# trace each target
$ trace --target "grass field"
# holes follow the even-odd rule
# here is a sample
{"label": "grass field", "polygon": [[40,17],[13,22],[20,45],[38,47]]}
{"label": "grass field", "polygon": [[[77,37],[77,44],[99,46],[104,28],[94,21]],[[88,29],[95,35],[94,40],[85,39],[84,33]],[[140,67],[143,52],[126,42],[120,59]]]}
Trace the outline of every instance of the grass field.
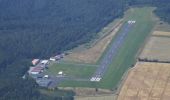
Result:
{"label": "grass field", "polygon": [[[152,36],[146,45],[143,51],[140,56],[141,59],[145,59],[147,58],[149,60],[154,60],[163,61],[165,62],[170,61],[170,38],[167,36],[162,36],[164,37],[160,36]],[[164,33],[163,31],[163,34],[159,33],[159,34],[163,35]]]}
{"label": "grass field", "polygon": [[53,63],[53,65],[52,63],[50,67],[49,65],[49,68],[46,73],[50,74],[51,75],[58,75],[58,72],[61,71],[64,73],[62,74],[67,74],[65,75],[70,77],[77,78],[90,78],[90,77],[96,69],[97,67],[98,66],[94,65],[80,64],[70,63]]}
{"label": "grass field", "polygon": [[118,100],[169,100],[170,96],[170,64],[164,63],[156,63],[142,62],[138,62],[132,70],[130,71],[128,76],[122,88],[118,97]]}
{"label": "grass field", "polygon": [[[124,43],[121,47],[113,61],[108,70],[104,76],[104,77],[99,83],[91,82],[64,81],[64,82],[59,85],[62,87],[95,87],[109,89],[116,88],[119,83],[120,82],[123,75],[127,69],[135,64],[136,60],[136,56],[140,47],[142,46],[146,38],[151,32],[155,24],[155,19],[154,21],[152,10],[153,12],[154,8],[144,7],[146,8],[133,8],[127,11],[125,14],[124,22],[128,21],[129,20],[136,20],[136,25],[135,23],[131,31],[129,32],[127,37]],[[78,75],[80,73],[83,74],[82,76],[85,77],[83,70],[80,69],[79,71],[72,72],[76,74],[75,75]],[[119,30],[118,34],[123,30]],[[113,43],[114,41],[114,37],[112,41]],[[107,51],[109,49],[109,45],[108,47]],[[105,52],[107,52],[106,50]],[[103,54],[105,54],[104,52]],[[91,73],[90,71],[89,73]]]}

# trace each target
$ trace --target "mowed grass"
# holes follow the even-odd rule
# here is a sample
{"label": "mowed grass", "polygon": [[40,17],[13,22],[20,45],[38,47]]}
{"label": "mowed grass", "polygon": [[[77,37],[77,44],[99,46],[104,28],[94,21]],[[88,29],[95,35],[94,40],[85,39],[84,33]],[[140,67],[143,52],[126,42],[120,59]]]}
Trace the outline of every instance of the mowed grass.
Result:
{"label": "mowed grass", "polygon": [[78,78],[91,78],[89,77],[93,74],[97,67],[96,65],[89,65],[83,64],[67,63],[54,63],[50,65],[48,70],[46,70],[46,74],[47,73],[51,75],[58,75],[58,72],[61,71],[65,74],[66,74],[66,76]]}
{"label": "mowed grass", "polygon": [[[142,8],[133,8],[127,11],[125,15],[124,22],[128,21],[129,20],[136,20],[136,24],[133,25],[133,27],[128,34],[128,35],[124,43],[119,50],[116,56],[113,60],[112,64],[109,66],[108,70],[101,81],[102,82],[96,83],[98,82],[85,82],[69,81],[65,81],[59,85],[62,87],[92,87],[96,88],[96,87],[100,88],[111,89],[116,88],[119,83],[120,82],[123,75],[126,71],[129,68],[133,66],[134,63],[135,65],[136,60],[136,56],[140,47],[142,46],[146,38],[151,32],[155,24],[155,21],[153,17],[154,17],[152,11],[155,9],[150,7],[149,7],[146,7]],[[121,30],[116,34],[118,34],[123,31]],[[113,41],[114,43],[114,38]],[[116,39],[116,36],[115,37]],[[109,50],[109,47],[108,48]]]}

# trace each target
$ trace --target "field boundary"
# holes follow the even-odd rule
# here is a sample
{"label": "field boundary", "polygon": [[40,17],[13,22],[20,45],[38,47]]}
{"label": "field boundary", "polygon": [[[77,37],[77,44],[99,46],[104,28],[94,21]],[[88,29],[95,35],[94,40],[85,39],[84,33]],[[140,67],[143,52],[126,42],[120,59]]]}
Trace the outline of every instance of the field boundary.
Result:
{"label": "field boundary", "polygon": [[147,62],[160,63],[170,63],[170,61],[166,61],[154,60],[142,59],[141,58],[137,60],[140,62]]}
{"label": "field boundary", "polygon": [[166,38],[170,38],[170,36],[160,35],[154,35],[154,34],[151,36],[155,37],[159,37]]}

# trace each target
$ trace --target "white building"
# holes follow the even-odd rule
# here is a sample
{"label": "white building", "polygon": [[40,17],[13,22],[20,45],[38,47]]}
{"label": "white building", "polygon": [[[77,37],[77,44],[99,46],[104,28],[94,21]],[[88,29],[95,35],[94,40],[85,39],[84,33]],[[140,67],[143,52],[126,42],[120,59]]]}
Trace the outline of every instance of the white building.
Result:
{"label": "white building", "polygon": [[47,64],[50,62],[47,60],[42,60],[41,63],[42,64],[46,65]]}
{"label": "white building", "polygon": [[59,70],[58,75],[63,75],[63,73],[64,72],[60,71]]}
{"label": "white building", "polygon": [[44,78],[49,78],[49,75],[44,75]]}
{"label": "white building", "polygon": [[55,57],[51,57],[50,60],[51,61],[56,61]]}

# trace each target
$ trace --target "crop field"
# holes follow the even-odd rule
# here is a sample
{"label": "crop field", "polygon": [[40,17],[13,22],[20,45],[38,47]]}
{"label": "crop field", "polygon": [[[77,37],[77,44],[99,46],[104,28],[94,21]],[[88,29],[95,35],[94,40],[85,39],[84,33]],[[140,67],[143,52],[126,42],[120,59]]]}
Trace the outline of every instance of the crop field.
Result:
{"label": "crop field", "polygon": [[135,66],[130,72],[124,84],[123,85],[118,97],[118,100],[169,100],[170,96],[170,64],[164,63],[158,63],[142,62],[138,62]]}
{"label": "crop field", "polygon": [[[155,60],[162,61],[170,61],[170,38],[168,37],[158,37],[152,36],[154,37],[151,37],[144,49],[140,56],[141,59]],[[159,33],[154,33],[157,34]]]}
{"label": "crop field", "polygon": [[[87,49],[79,50],[75,50],[70,54],[65,57],[64,60],[67,61],[86,63],[91,63],[95,64],[101,56],[103,52],[104,52],[108,45],[112,40],[114,36],[119,29],[122,25],[122,21],[120,19],[116,24],[115,23],[113,27],[112,25],[112,29],[110,25],[109,27],[111,28],[106,30],[109,30],[109,34],[106,35],[108,36],[106,36],[96,43],[95,44],[94,46]],[[108,28],[107,26],[106,28]]]}
{"label": "crop field", "polygon": [[160,31],[154,31],[152,35],[156,36],[169,37],[170,37],[170,32]]}
{"label": "crop field", "polygon": [[[126,70],[134,64],[135,64],[136,60],[136,55],[139,49],[145,40],[145,38],[149,35],[155,24],[155,20],[151,19],[153,18],[152,14],[153,8],[149,8],[147,7],[145,8],[133,8],[127,11],[127,13],[125,13],[125,17],[124,20],[125,22],[129,20],[135,20],[136,22],[133,27],[128,33],[127,37],[125,38],[124,42],[120,47],[116,55],[109,66],[105,74],[100,82],[87,82],[69,81],[65,81],[60,84],[61,87],[93,87],[103,88],[107,89],[116,88],[119,83],[120,82],[122,77]],[[113,38],[112,42],[114,42],[117,36],[117,35]],[[122,31],[122,29],[121,28],[117,34],[121,33]],[[110,45],[110,43],[108,47],[107,49],[109,49]]]}

